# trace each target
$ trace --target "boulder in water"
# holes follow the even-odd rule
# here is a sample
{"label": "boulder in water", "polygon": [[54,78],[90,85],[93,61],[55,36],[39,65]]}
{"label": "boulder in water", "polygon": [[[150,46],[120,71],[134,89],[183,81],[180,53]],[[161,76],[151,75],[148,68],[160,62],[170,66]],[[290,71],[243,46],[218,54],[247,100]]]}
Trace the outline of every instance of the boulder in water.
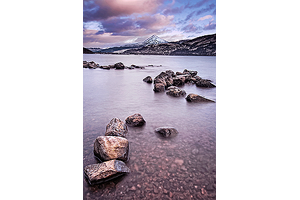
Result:
{"label": "boulder in water", "polygon": [[190,93],[192,94],[189,94],[186,98],[187,101],[190,102],[214,102],[214,101],[201,96],[196,94]]}
{"label": "boulder in water", "polygon": [[127,161],[129,156],[129,143],[127,139],[122,137],[112,136],[101,136],[97,137],[94,143],[94,155],[102,161],[105,161],[117,159],[118,160]]}
{"label": "boulder in water", "polygon": [[152,83],[153,81],[151,77],[152,76],[148,76],[144,78],[143,81],[148,83]]}
{"label": "boulder in water", "polygon": [[166,94],[172,96],[176,97],[185,96],[186,94],[185,90],[182,90],[175,86],[171,86],[167,88],[167,90]]}
{"label": "boulder in water", "polygon": [[110,122],[106,127],[105,137],[106,136],[116,136],[125,137],[125,139],[128,132],[128,130],[126,124],[124,122],[117,118],[113,118]]}
{"label": "boulder in water", "polygon": [[161,92],[165,91],[165,85],[162,83],[156,83],[155,82],[153,91],[156,92]]}
{"label": "boulder in water", "polygon": [[216,87],[212,82],[211,84],[211,81],[207,79],[199,79],[201,80],[198,79],[196,83],[196,86],[199,87],[213,88]]}
{"label": "boulder in water", "polygon": [[175,128],[169,127],[158,127],[160,128],[156,128],[155,131],[156,132],[160,134],[164,137],[170,137],[172,134],[173,136],[178,134],[178,132]]}
{"label": "boulder in water", "polygon": [[144,125],[145,121],[142,116],[142,115],[137,113],[133,115],[132,115],[128,117],[127,117],[125,121],[128,126],[140,126]]}
{"label": "boulder in water", "polygon": [[114,64],[114,68],[117,69],[124,69],[125,67],[123,63],[121,62]]}
{"label": "boulder in water", "polygon": [[127,167],[125,163],[119,160],[111,160],[101,163],[88,165],[84,168],[84,172],[87,179],[90,185],[91,184],[92,185],[104,182],[112,179],[124,174],[129,173],[130,173],[130,169]]}

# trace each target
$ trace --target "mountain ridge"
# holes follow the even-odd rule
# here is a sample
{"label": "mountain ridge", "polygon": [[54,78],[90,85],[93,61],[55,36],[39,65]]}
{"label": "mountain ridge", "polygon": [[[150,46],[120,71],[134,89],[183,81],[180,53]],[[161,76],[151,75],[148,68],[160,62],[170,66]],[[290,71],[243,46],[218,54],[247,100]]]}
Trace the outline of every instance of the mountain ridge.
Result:
{"label": "mountain ridge", "polygon": [[96,49],[93,53],[108,54],[135,54],[140,55],[138,54],[147,55],[166,55],[201,56],[216,56],[216,34],[212,34],[210,35],[206,35],[197,37],[192,39],[188,39],[171,42],[162,39],[155,35],[153,35],[140,43],[136,43],[128,44],[123,46],[107,48],[108,49],[92,48],[86,48],[92,51]]}

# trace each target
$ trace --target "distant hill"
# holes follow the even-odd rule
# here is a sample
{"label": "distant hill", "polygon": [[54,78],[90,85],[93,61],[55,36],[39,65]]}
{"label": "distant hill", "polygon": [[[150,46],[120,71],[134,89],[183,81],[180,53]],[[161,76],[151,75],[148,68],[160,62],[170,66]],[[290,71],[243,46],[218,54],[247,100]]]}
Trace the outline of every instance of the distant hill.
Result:
{"label": "distant hill", "polygon": [[132,49],[124,51],[123,54],[133,54],[154,55],[185,55],[206,56],[216,56],[216,34],[211,34],[213,35],[207,35],[199,37],[189,40],[180,40],[182,41],[164,43],[147,45],[140,48]]}
{"label": "distant hill", "polygon": [[140,48],[149,45],[158,44],[167,43],[168,41],[162,39],[155,35],[152,35],[152,36],[146,39],[145,41],[138,43],[127,44],[122,46],[108,48],[104,49],[96,48],[90,48],[88,49],[96,53],[121,53],[127,50],[132,49]]}
{"label": "distant hill", "polygon": [[83,54],[94,54],[94,52],[92,52],[92,51],[88,49],[83,47]]}

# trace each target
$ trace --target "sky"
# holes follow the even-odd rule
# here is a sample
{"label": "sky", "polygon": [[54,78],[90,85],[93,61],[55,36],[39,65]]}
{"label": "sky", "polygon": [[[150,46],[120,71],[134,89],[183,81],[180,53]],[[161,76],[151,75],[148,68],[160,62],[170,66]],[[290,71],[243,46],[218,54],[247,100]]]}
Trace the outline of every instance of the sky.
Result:
{"label": "sky", "polygon": [[149,37],[155,35],[170,42],[185,39],[190,39],[201,36],[216,33],[216,0],[83,0],[83,46],[87,48],[105,48],[124,45],[143,41]]}

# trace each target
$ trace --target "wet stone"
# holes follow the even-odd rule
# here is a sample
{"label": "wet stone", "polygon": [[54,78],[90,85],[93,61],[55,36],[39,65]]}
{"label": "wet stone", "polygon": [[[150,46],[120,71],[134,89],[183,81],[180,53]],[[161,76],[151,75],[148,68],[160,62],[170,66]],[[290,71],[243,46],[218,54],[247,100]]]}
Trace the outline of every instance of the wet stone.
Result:
{"label": "wet stone", "polygon": [[124,122],[117,118],[113,118],[110,122],[106,127],[106,128],[105,136],[116,136],[125,137],[125,139],[128,132],[128,129],[126,124]]}
{"label": "wet stone", "polygon": [[89,165],[84,168],[84,172],[86,176],[88,181],[90,185],[101,183],[110,180],[126,173],[130,173],[130,169],[125,165],[125,163],[119,160],[111,160],[109,161],[108,161],[101,163]]}

